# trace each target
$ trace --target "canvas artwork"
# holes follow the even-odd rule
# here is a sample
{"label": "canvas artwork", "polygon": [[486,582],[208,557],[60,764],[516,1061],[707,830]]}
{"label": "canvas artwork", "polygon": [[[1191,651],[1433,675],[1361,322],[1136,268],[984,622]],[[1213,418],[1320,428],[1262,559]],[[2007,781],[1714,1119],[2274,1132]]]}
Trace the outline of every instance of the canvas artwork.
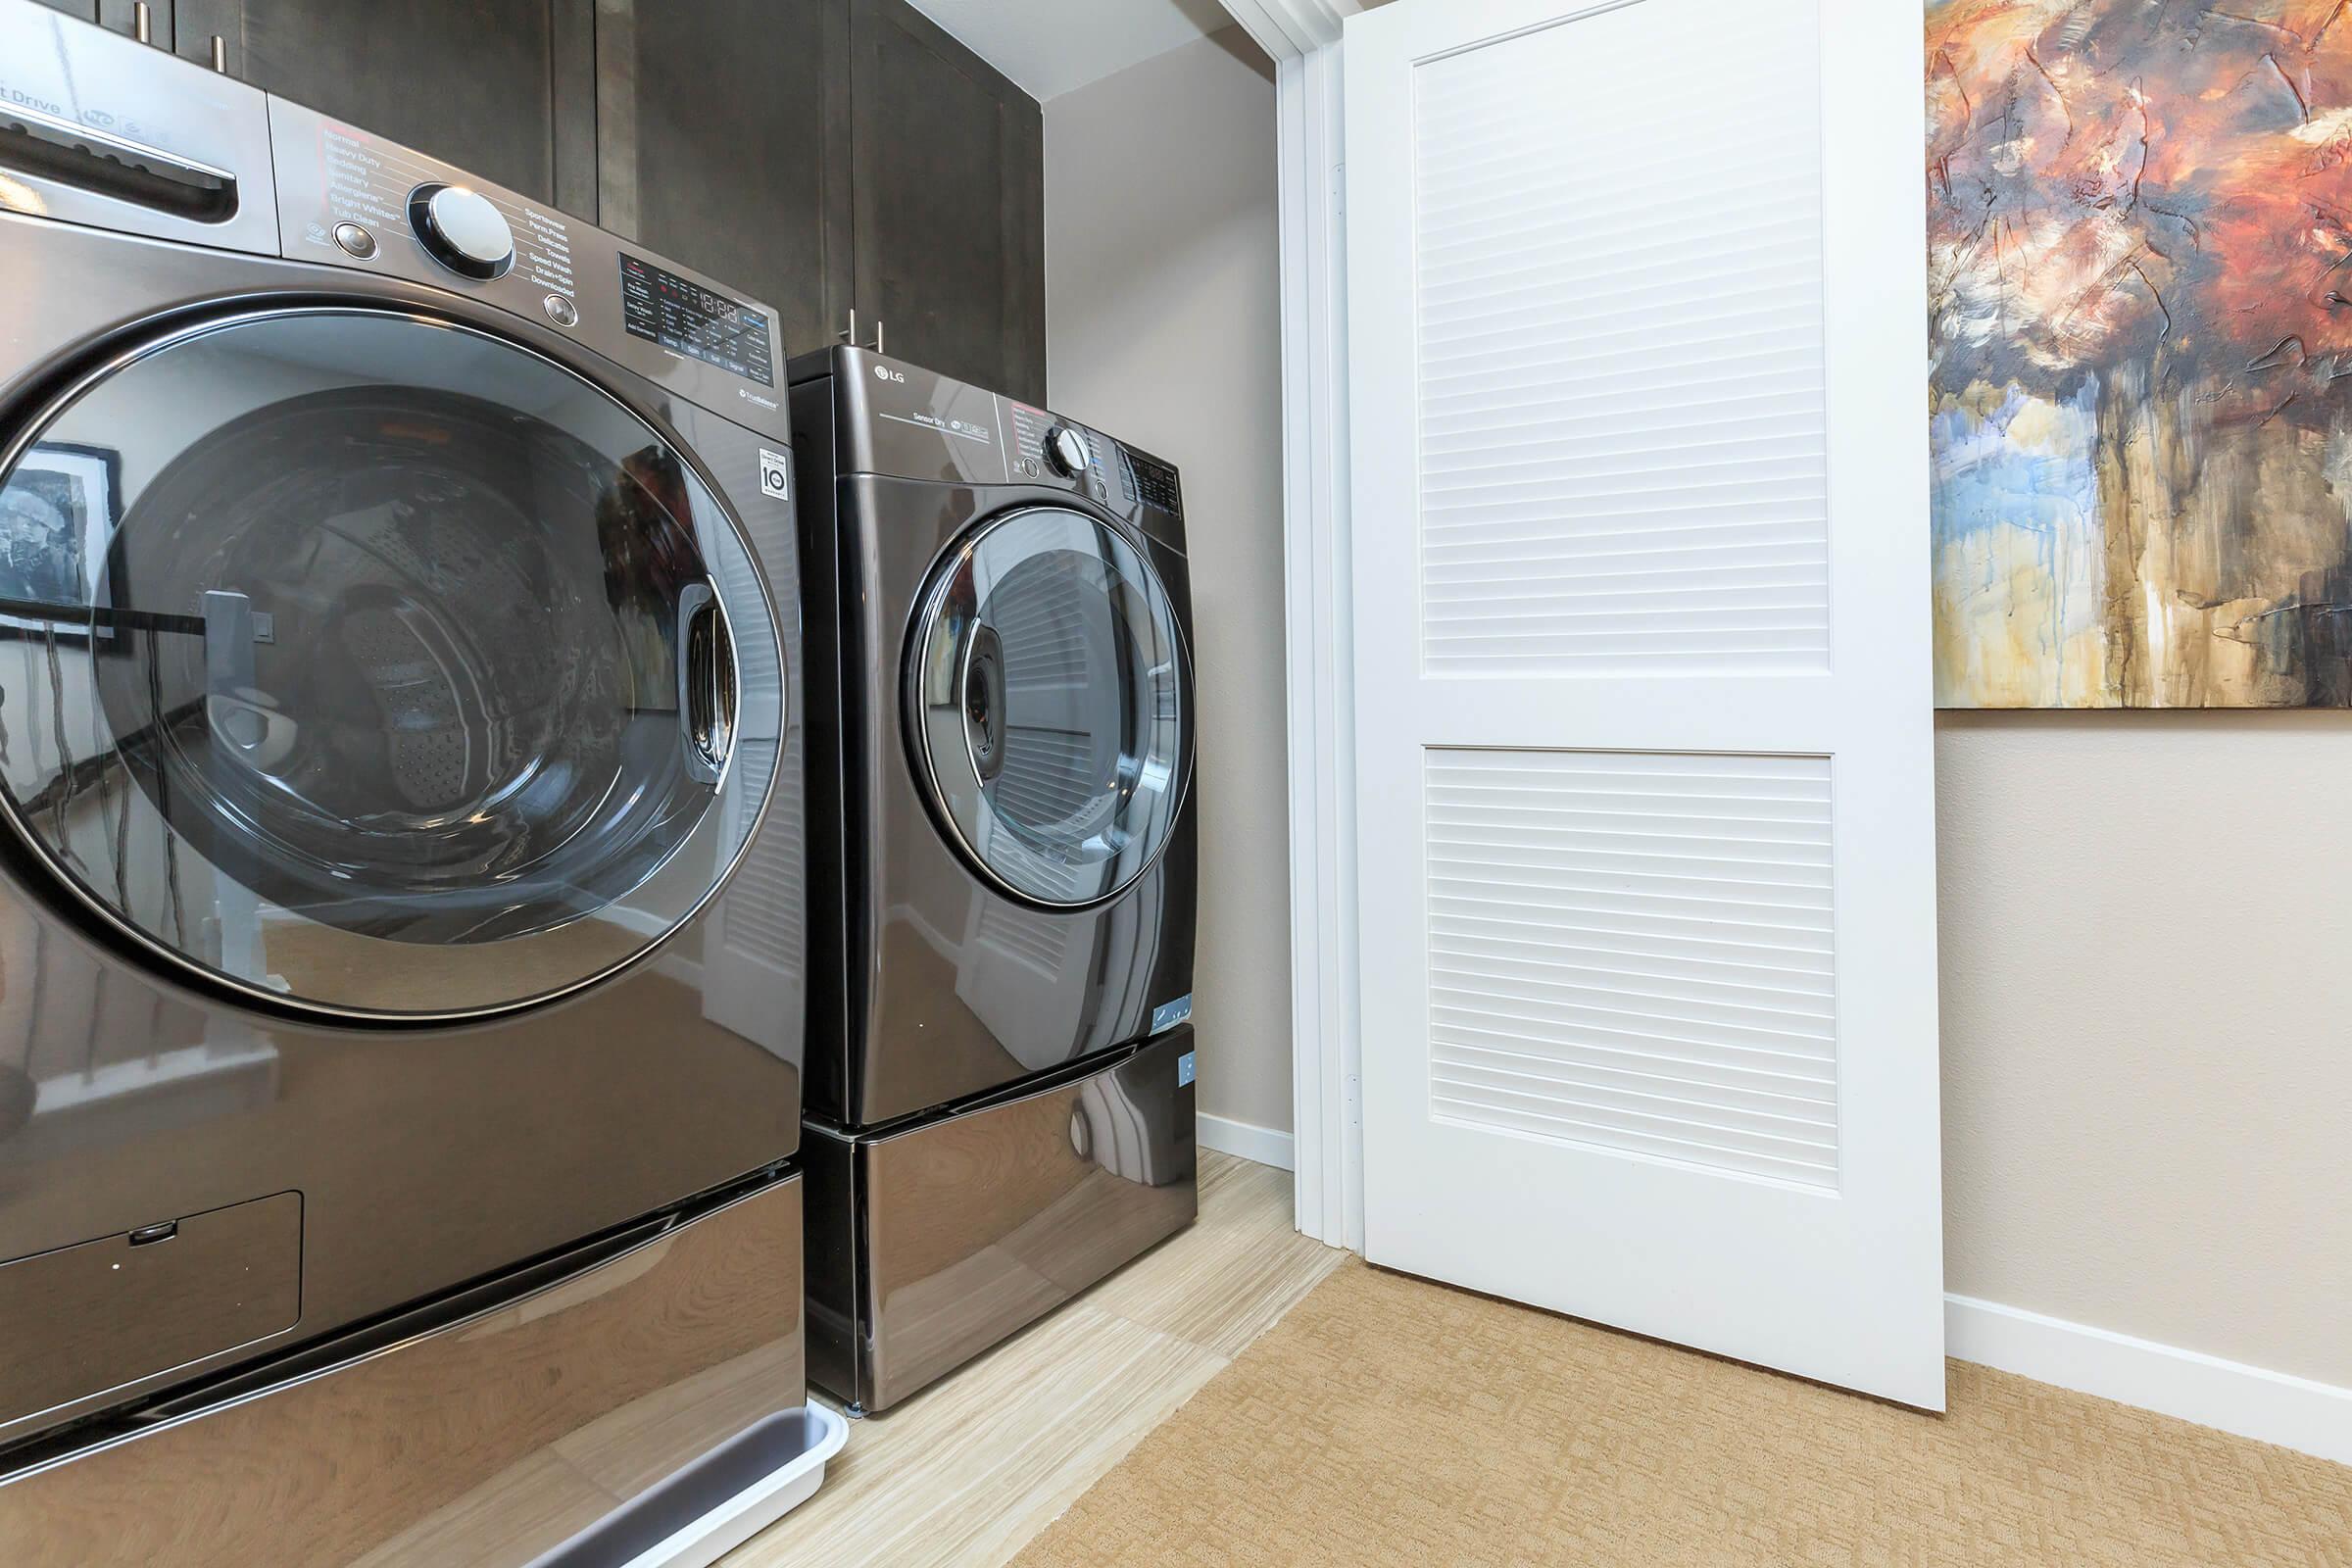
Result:
{"label": "canvas artwork", "polygon": [[2352,706],[2352,8],[2338,0],[1933,0],[1926,7],[1936,686],[1942,706],[1996,708]]}

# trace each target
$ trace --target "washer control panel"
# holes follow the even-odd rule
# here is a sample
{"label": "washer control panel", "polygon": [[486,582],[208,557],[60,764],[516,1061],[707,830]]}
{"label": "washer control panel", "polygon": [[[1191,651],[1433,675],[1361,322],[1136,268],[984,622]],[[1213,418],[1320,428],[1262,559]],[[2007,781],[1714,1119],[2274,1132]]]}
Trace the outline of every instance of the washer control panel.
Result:
{"label": "washer control panel", "polygon": [[775,370],[781,357],[776,312],[531,199],[478,179],[414,150],[277,98],[268,99],[281,254],[290,260],[367,270],[479,298],[544,332],[552,330],[694,402],[751,428],[789,438],[788,420]]}
{"label": "washer control panel", "polygon": [[281,170],[281,238],[290,257],[301,260],[345,229],[356,229],[374,253],[385,254],[397,239],[431,260],[442,283],[449,275],[487,282],[513,274],[537,285],[531,295],[575,293],[571,220],[529,200],[469,177],[424,155],[274,98],[270,102],[273,137]]}
{"label": "washer control panel", "polygon": [[769,315],[729,296],[706,287],[625,250],[619,256],[623,326],[632,335],[771,386],[775,383]]}

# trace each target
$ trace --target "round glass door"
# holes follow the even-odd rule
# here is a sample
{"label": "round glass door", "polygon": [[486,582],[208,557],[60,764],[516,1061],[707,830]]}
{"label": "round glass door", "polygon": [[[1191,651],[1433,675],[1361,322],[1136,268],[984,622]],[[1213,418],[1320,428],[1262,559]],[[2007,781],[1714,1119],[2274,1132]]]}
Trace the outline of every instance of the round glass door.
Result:
{"label": "round glass door", "polygon": [[458,1018],[562,994],[628,962],[700,908],[729,872],[759,812],[726,763],[742,737],[737,697],[738,662],[776,668],[776,626],[761,593],[720,587],[760,581],[734,520],[665,439],[612,396],[553,361],[470,328],[358,308],[266,312],[178,332],[120,362],[39,418],[12,451],[0,495],[0,801],[16,830],[92,908],[153,950],[247,993],[342,1016]]}
{"label": "round glass door", "polygon": [[911,639],[906,697],[910,749],[941,822],[970,863],[1003,891],[1047,907],[1081,907],[1115,896],[1156,861],[1171,833],[1190,776],[1189,673],[1171,600],[1137,547],[1122,530],[1071,509],[1044,507],[1015,512],[984,524],[950,553],[936,570]]}

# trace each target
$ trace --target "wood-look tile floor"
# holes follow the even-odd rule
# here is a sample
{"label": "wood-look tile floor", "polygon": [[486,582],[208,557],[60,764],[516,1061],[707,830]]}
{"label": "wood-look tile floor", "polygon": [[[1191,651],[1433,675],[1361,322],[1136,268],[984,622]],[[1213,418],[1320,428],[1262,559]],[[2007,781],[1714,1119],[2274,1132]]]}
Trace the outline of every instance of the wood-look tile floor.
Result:
{"label": "wood-look tile floor", "polygon": [[857,1422],[817,1496],[724,1559],[724,1568],[796,1568],[800,1565],[987,1568],[1003,1564],[1348,1255],[1294,1231],[1290,1173],[1203,1151],[1198,1223],[1053,1314],[885,1415]]}

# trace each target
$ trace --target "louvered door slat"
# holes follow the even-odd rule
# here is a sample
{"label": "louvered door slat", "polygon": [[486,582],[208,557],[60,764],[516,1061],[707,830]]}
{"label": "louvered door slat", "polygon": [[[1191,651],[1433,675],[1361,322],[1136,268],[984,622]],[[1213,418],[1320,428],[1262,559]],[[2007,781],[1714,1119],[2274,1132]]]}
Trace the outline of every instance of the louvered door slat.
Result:
{"label": "louvered door slat", "polygon": [[[1699,145],[1677,133],[1691,100],[1629,104],[1623,92],[1575,90],[1592,70],[1574,25],[1425,65],[1415,75],[1413,139],[1423,564],[1423,661],[1433,672],[1631,667],[1821,668],[1830,648],[1819,122],[1772,111],[1785,96],[1818,93],[1818,61],[1802,33],[1762,6],[1752,16],[1724,18],[1707,53],[1743,58],[1740,72],[1699,69],[1708,111],[1749,128],[1736,143]],[[1531,528],[1481,551],[1480,563],[1519,572],[1524,586],[1507,598],[1453,592],[1443,548],[1497,521],[1496,508]],[[1651,545],[1636,557],[1647,570],[1580,582],[1558,568],[1622,541],[1704,519],[1718,537],[1678,553]],[[1715,548],[1750,529],[1773,548],[1761,558]],[[1510,413],[1492,420],[1471,382]],[[1706,372],[1730,365],[1741,375],[1728,387]],[[1692,244],[1693,214],[1705,213],[1705,244]],[[1606,386],[1607,400],[1574,400]]]}

